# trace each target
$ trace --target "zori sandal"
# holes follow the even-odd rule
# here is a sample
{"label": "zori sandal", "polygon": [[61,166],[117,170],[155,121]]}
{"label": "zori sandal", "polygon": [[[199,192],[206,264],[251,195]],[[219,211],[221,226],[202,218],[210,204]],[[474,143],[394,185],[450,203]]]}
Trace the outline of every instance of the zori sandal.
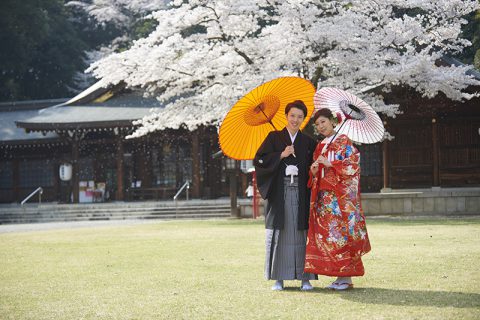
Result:
{"label": "zori sandal", "polygon": [[339,284],[340,283],[333,281],[335,282],[332,282],[329,286],[325,287],[328,289],[335,290],[335,289]]}
{"label": "zori sandal", "polygon": [[343,290],[352,289],[353,287],[353,283],[341,283],[337,284],[334,288],[334,290],[342,291]]}

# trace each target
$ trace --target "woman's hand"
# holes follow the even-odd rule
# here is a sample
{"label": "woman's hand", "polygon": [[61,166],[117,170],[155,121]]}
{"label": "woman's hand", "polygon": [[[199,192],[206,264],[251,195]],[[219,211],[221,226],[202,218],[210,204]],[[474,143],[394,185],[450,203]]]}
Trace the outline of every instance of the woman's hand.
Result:
{"label": "woman's hand", "polygon": [[319,165],[318,161],[314,161],[310,167],[311,173],[312,171],[313,176],[317,176],[316,175],[319,169]]}
{"label": "woman's hand", "polygon": [[319,156],[316,161],[317,162],[325,166],[326,167],[332,167],[332,165],[329,160],[325,157],[323,156]]}

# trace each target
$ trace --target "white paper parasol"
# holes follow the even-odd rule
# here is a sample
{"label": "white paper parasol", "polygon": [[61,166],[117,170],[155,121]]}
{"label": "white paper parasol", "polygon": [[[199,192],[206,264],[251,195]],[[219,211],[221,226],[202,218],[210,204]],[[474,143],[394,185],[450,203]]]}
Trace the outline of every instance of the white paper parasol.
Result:
{"label": "white paper parasol", "polygon": [[321,109],[326,108],[330,109],[333,113],[341,113],[345,118],[336,129],[337,134],[345,134],[352,140],[359,143],[373,144],[382,140],[385,130],[382,121],[374,109],[361,99],[350,93],[339,89],[329,87],[325,87],[316,92],[314,99],[315,112]]}

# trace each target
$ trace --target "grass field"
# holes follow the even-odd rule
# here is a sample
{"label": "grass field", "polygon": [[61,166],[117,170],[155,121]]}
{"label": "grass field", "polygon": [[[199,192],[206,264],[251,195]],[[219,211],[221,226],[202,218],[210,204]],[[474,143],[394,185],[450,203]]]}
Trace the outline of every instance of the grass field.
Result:
{"label": "grass field", "polygon": [[311,292],[299,292],[298,282],[287,280],[284,292],[270,291],[272,282],[263,279],[264,250],[264,230],[262,221],[242,220],[174,221],[139,225],[0,234],[0,319],[480,319],[480,219],[400,220],[369,219],[368,226],[373,249],[364,259],[366,276],[355,280],[356,289],[343,292],[333,292],[323,288],[331,282],[331,278],[323,277],[312,283],[317,287]]}

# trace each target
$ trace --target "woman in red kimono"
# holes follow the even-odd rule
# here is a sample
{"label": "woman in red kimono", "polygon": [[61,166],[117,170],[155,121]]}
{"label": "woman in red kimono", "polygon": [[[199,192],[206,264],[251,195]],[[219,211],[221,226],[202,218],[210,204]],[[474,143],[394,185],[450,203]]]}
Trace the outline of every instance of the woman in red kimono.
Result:
{"label": "woman in red kimono", "polygon": [[311,166],[310,171],[311,202],[310,207],[309,226],[306,250],[305,272],[338,277],[328,288],[338,290],[344,290],[353,287],[351,276],[364,276],[364,269],[361,256],[370,251],[370,244],[366,228],[365,219],[361,206],[359,185],[360,187],[360,154],[347,136],[343,134],[336,135],[333,127],[339,122],[329,109],[320,109],[315,115],[313,119],[318,132],[327,138],[317,145],[314,155],[314,162]]}

